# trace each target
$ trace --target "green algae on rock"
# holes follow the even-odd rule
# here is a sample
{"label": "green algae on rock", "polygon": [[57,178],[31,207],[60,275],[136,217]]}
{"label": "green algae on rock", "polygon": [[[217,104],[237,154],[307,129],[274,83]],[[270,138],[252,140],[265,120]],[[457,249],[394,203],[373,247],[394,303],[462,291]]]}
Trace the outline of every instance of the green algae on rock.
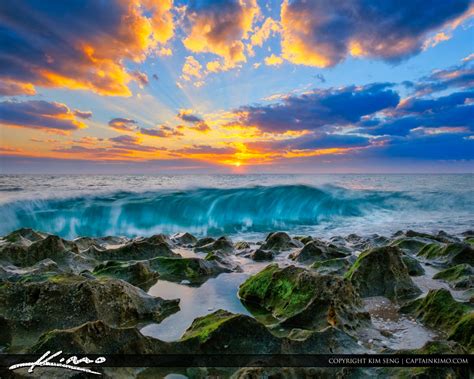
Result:
{"label": "green algae on rock", "polygon": [[474,284],[474,270],[472,266],[468,264],[460,264],[439,272],[432,277],[436,279],[442,280],[448,282],[451,287],[457,289],[465,289],[472,288]]}
{"label": "green algae on rock", "polygon": [[419,251],[417,255],[428,260],[432,260],[440,264],[451,266],[464,263],[470,264],[472,267],[474,264],[474,248],[469,244],[458,242],[441,245],[436,243],[427,245]]}
{"label": "green algae on rock", "polygon": [[265,326],[253,318],[246,315],[236,314],[220,309],[208,315],[195,319],[177,344],[179,344],[181,350],[187,350],[204,352],[209,353],[224,353],[267,354],[280,352],[281,346],[281,340],[273,335]]}
{"label": "green algae on rock", "polygon": [[342,328],[352,329],[368,321],[368,315],[361,310],[361,300],[352,285],[347,281],[335,276],[321,275],[313,271],[293,266],[280,268],[275,264],[271,264],[262,271],[246,280],[239,289],[239,296],[243,302],[266,310],[279,320],[282,325],[317,330],[330,325],[336,325]]}
{"label": "green algae on rock", "polygon": [[198,258],[180,258],[158,257],[148,261],[152,270],[156,270],[163,279],[167,279],[173,281],[186,279],[195,282],[201,282],[206,280],[210,277],[214,277],[222,273],[231,271],[229,268],[225,267],[216,260],[210,260]]}
{"label": "green algae on rock", "polygon": [[462,317],[453,327],[448,339],[453,340],[458,342],[466,348],[470,354],[474,354],[474,312],[470,312]]}
{"label": "green algae on rock", "polygon": [[402,259],[402,252],[396,247],[386,246],[368,250],[361,254],[346,274],[345,277],[351,281],[357,289],[362,297],[380,296],[384,296],[390,299],[398,300],[416,297],[422,292],[413,282],[409,275],[408,270]]}
{"label": "green algae on rock", "polygon": [[162,242],[152,243],[147,240],[137,240],[129,242],[122,246],[116,248],[106,249],[99,249],[93,246],[83,252],[85,254],[99,260],[121,260],[125,261],[134,260],[145,260],[157,257],[180,257],[179,254],[174,253],[167,244]]}
{"label": "green algae on rock", "polygon": [[95,267],[92,273],[98,277],[110,277],[123,280],[133,285],[146,290],[150,288],[150,286],[156,282],[159,276],[158,273],[150,269],[150,264],[146,261],[140,261],[136,262],[132,261],[128,262],[120,261],[109,261],[102,263]]}
{"label": "green algae on rock", "polygon": [[325,275],[334,275],[343,276],[352,265],[353,261],[350,257],[345,258],[337,258],[319,261],[314,262],[310,267],[315,270],[319,273]]}
{"label": "green algae on rock", "polygon": [[408,270],[408,274],[411,276],[420,276],[425,274],[425,271],[423,267],[417,259],[409,255],[403,255],[402,258],[403,263],[405,264]]}

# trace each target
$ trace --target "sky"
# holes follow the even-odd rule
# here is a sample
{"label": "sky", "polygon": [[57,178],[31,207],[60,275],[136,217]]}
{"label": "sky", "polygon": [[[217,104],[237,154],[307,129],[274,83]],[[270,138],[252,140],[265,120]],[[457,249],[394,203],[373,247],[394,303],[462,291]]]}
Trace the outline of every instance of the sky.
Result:
{"label": "sky", "polygon": [[474,0],[437,1],[415,0],[296,0],[290,1],[224,0],[181,1],[165,0],[71,0],[67,1],[3,0],[0,4],[0,173],[238,173],[313,173],[474,172]]}

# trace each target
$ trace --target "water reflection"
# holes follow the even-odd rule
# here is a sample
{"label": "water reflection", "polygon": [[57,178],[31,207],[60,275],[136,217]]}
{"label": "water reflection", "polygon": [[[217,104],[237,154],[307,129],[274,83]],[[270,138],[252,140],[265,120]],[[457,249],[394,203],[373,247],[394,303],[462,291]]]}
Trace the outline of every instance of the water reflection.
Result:
{"label": "water reflection", "polygon": [[195,318],[209,314],[219,309],[227,310],[233,313],[238,313],[250,315],[249,311],[244,307],[237,296],[239,285],[250,275],[246,273],[229,273],[227,274],[222,274],[215,278],[211,278],[199,287],[193,287],[181,284],[160,280],[148,291],[149,294],[166,299],[180,299],[180,311],[168,317],[159,324],[150,324],[141,329],[142,334],[149,336],[165,341],[174,341],[179,339]]}

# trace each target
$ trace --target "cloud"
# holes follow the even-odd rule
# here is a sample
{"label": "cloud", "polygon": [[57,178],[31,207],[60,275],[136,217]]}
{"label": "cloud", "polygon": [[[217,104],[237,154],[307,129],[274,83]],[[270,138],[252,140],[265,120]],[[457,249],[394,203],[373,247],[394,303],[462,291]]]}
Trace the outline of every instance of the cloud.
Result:
{"label": "cloud", "polygon": [[278,66],[282,64],[283,63],[283,59],[281,57],[277,56],[274,54],[272,54],[264,59],[265,64],[268,66]]}
{"label": "cloud", "polygon": [[109,141],[113,143],[115,149],[119,150],[123,150],[123,152],[132,152],[136,151],[143,152],[156,152],[164,149],[151,146],[141,144],[141,139],[135,136],[125,135],[121,135],[113,138],[109,138]]}
{"label": "cloud", "polygon": [[137,121],[133,120],[134,119],[120,118],[112,118],[108,123],[109,126],[115,130],[120,131],[132,131],[136,130],[137,126]]}
{"label": "cloud", "polygon": [[[424,131],[423,135],[432,135],[445,134],[449,130],[456,130],[460,133],[461,128],[474,131],[474,92],[470,91],[454,93],[449,95],[433,99],[428,98],[413,98],[401,102],[398,108],[382,121],[375,122],[374,126],[368,125],[364,130],[368,133],[375,135],[402,136],[406,136],[411,133],[420,134],[420,131]],[[361,124],[362,128],[366,125]]]}
{"label": "cloud", "polygon": [[279,103],[267,105],[255,105],[242,107],[234,111],[240,125],[255,126],[261,130],[268,132],[281,133],[291,130],[314,130],[327,125],[343,125],[358,122],[362,117],[397,105],[399,101],[399,95],[391,89],[389,84],[379,83],[358,87],[352,86],[339,89],[315,90],[299,96],[287,96]]}
{"label": "cloud", "polygon": [[114,95],[127,96],[131,94],[127,84],[132,80],[143,80],[134,73],[127,72],[123,61],[128,60],[136,62],[142,61],[151,51],[167,42],[173,35],[172,0],[153,1],[149,0],[116,0],[106,1],[86,0],[81,2],[75,1],[44,2],[40,1],[24,1],[20,3],[9,1],[0,1],[0,13],[2,17],[2,26],[0,30],[0,39],[2,43],[2,51],[0,55],[0,79],[16,83],[20,86],[27,85],[88,90],[104,95]]}
{"label": "cloud", "polygon": [[418,83],[414,84],[413,87],[417,94],[418,95],[424,95],[445,90],[452,87],[466,89],[474,87],[474,62],[469,57],[463,59],[462,64],[443,70],[436,70],[430,75],[421,79]]}
{"label": "cloud", "polygon": [[177,117],[184,121],[192,123],[198,123],[203,121],[204,120],[200,117],[192,113],[194,111],[186,109],[181,109],[178,114]]}
{"label": "cloud", "polygon": [[202,69],[202,65],[192,56],[187,56],[184,65],[183,65],[181,78],[186,81],[190,81],[194,78],[199,79],[203,77]]}
{"label": "cloud", "polygon": [[140,128],[140,133],[148,136],[157,137],[173,137],[171,136],[179,137],[184,135],[183,133],[170,127],[163,125],[160,126],[156,128]]}
{"label": "cloud", "polygon": [[90,119],[92,116],[92,112],[90,111],[81,111],[76,109],[75,111],[74,109],[74,115],[80,118],[85,119]]}
{"label": "cloud", "polygon": [[139,85],[142,88],[149,84],[149,80],[147,75],[144,73],[137,70],[133,71],[131,71],[130,74]]}
{"label": "cloud", "polygon": [[56,102],[49,102],[40,100],[22,102],[8,101],[0,102],[0,125],[25,128],[38,129],[63,134],[71,132],[79,129],[86,128],[86,125],[81,121],[77,119],[78,115],[81,119],[90,112],[74,111],[64,104]]}
{"label": "cloud", "polygon": [[184,46],[189,50],[196,53],[211,53],[222,57],[228,66],[235,66],[237,63],[246,61],[244,43],[241,41],[248,38],[249,34],[252,29],[253,23],[260,11],[258,6],[256,0],[238,0],[220,1],[203,0],[199,1],[193,1],[186,8],[184,16],[187,34],[183,41]]}
{"label": "cloud", "polygon": [[174,150],[176,152],[184,154],[195,155],[221,155],[219,154],[227,155],[235,154],[237,150],[233,147],[218,147],[207,145],[192,145],[192,146]]}
{"label": "cloud", "polygon": [[7,80],[0,80],[0,96],[6,96],[29,95],[35,95],[36,91],[33,85],[29,83],[23,83]]}
{"label": "cloud", "polygon": [[282,37],[282,56],[292,63],[320,67],[329,67],[338,64],[349,55],[371,57],[393,62],[397,62],[421,51],[428,34],[456,20],[468,11],[470,0],[457,0],[450,2],[438,1],[429,3],[419,0],[401,2],[396,0],[375,1],[367,0],[324,0],[313,2],[302,0],[284,0],[281,11]]}
{"label": "cloud", "polygon": [[254,56],[254,47],[259,46],[257,47],[262,47],[265,41],[271,37],[271,36],[276,34],[280,32],[281,28],[280,24],[276,21],[270,17],[267,17],[261,27],[257,28],[254,34],[250,37],[250,41],[247,45],[247,49],[250,55]]}

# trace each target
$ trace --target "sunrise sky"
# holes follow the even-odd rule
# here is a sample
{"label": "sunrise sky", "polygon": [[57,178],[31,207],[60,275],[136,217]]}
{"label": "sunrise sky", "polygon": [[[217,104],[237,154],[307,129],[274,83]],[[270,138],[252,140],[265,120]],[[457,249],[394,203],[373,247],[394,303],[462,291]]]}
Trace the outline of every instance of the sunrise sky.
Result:
{"label": "sunrise sky", "polygon": [[474,2],[467,0],[437,1],[415,0],[322,0],[272,1],[238,0],[216,1],[129,0],[74,0],[62,1],[4,0],[0,2],[0,171],[6,173],[128,173],[379,172],[474,172]]}

